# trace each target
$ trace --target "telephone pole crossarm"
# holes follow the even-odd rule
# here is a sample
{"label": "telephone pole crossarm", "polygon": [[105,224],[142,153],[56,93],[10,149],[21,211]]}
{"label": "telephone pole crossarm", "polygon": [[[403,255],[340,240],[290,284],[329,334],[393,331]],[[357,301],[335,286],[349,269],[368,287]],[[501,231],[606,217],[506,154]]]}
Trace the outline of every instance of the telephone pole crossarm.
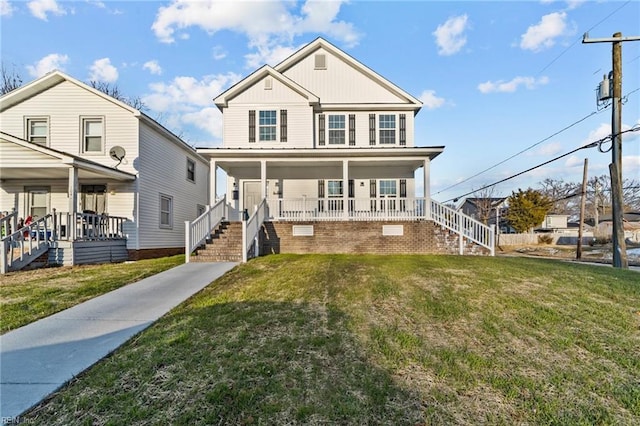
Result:
{"label": "telephone pole crossarm", "polygon": [[617,42],[636,41],[640,41],[640,36],[626,37],[618,37],[602,38],[598,38],[588,39],[588,33],[585,33],[583,37],[582,44],[591,43],[608,43]]}

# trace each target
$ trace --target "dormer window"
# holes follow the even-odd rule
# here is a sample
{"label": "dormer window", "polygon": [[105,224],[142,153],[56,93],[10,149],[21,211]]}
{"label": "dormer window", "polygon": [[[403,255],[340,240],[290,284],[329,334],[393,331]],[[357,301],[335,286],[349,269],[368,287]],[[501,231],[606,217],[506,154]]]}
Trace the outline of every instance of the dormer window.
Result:
{"label": "dormer window", "polygon": [[317,54],[314,56],[315,64],[314,68],[319,70],[323,70],[327,68],[326,65],[326,54]]}

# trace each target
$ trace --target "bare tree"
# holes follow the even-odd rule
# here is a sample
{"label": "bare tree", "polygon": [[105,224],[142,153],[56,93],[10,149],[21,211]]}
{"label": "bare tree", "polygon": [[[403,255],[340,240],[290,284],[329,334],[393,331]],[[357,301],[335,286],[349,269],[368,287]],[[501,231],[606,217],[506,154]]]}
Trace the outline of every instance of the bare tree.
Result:
{"label": "bare tree", "polygon": [[552,202],[551,212],[558,214],[564,214],[576,218],[579,216],[580,206],[580,200],[579,196],[581,191],[581,184],[572,182],[568,182],[558,179],[548,178],[538,184],[542,187],[538,190]]}
{"label": "bare tree", "polygon": [[476,210],[475,214],[477,219],[484,224],[487,225],[490,217],[494,214],[498,201],[495,197],[495,186],[489,186],[474,192],[475,198],[469,200],[475,204]]}
{"label": "bare tree", "polygon": [[22,86],[23,81],[21,77],[15,69],[15,66],[10,72],[5,66],[3,62],[0,66],[0,75],[1,79],[0,84],[0,96],[10,92]]}
{"label": "bare tree", "polygon": [[143,111],[147,109],[147,107],[144,103],[140,97],[135,97],[131,98],[124,95],[116,84],[111,84],[106,82],[96,81],[91,80],[90,83],[91,87],[92,87],[138,110]]}

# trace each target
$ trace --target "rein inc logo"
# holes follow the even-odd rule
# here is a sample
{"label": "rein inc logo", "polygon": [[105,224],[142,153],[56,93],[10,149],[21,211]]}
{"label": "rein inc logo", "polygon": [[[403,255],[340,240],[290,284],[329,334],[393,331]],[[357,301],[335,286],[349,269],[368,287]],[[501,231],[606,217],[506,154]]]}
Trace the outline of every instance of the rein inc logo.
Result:
{"label": "rein inc logo", "polygon": [[14,425],[35,424],[35,419],[28,419],[20,416],[17,416],[13,417],[0,417],[0,425]]}

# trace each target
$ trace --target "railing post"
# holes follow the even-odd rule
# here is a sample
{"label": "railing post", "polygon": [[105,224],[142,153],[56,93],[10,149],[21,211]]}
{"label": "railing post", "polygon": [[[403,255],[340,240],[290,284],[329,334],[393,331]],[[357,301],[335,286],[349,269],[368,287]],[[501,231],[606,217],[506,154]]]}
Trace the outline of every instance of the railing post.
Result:
{"label": "railing post", "polygon": [[185,221],[185,263],[189,263],[190,261],[191,244],[190,239],[190,223],[189,221]]}
{"label": "railing post", "polygon": [[490,227],[490,254],[491,256],[495,256],[495,243],[496,235],[495,231],[496,227],[493,223]]}
{"label": "railing post", "polygon": [[302,218],[304,222],[306,219],[306,195],[303,195],[302,198],[303,199],[302,208],[303,212],[302,213],[303,215]]}
{"label": "railing post", "polygon": [[[2,253],[0,256],[0,273],[3,274],[7,273],[8,267],[8,258],[9,248],[7,245],[12,238],[7,238],[9,239],[2,239],[1,241],[1,245]],[[13,252],[11,255],[13,256]]]}
{"label": "railing post", "polygon": [[245,263],[247,262],[247,222],[243,214],[242,221],[242,262]]}
{"label": "railing post", "polygon": [[58,223],[56,209],[52,209],[53,213],[53,220],[52,239],[53,241],[57,241],[58,239]]}

